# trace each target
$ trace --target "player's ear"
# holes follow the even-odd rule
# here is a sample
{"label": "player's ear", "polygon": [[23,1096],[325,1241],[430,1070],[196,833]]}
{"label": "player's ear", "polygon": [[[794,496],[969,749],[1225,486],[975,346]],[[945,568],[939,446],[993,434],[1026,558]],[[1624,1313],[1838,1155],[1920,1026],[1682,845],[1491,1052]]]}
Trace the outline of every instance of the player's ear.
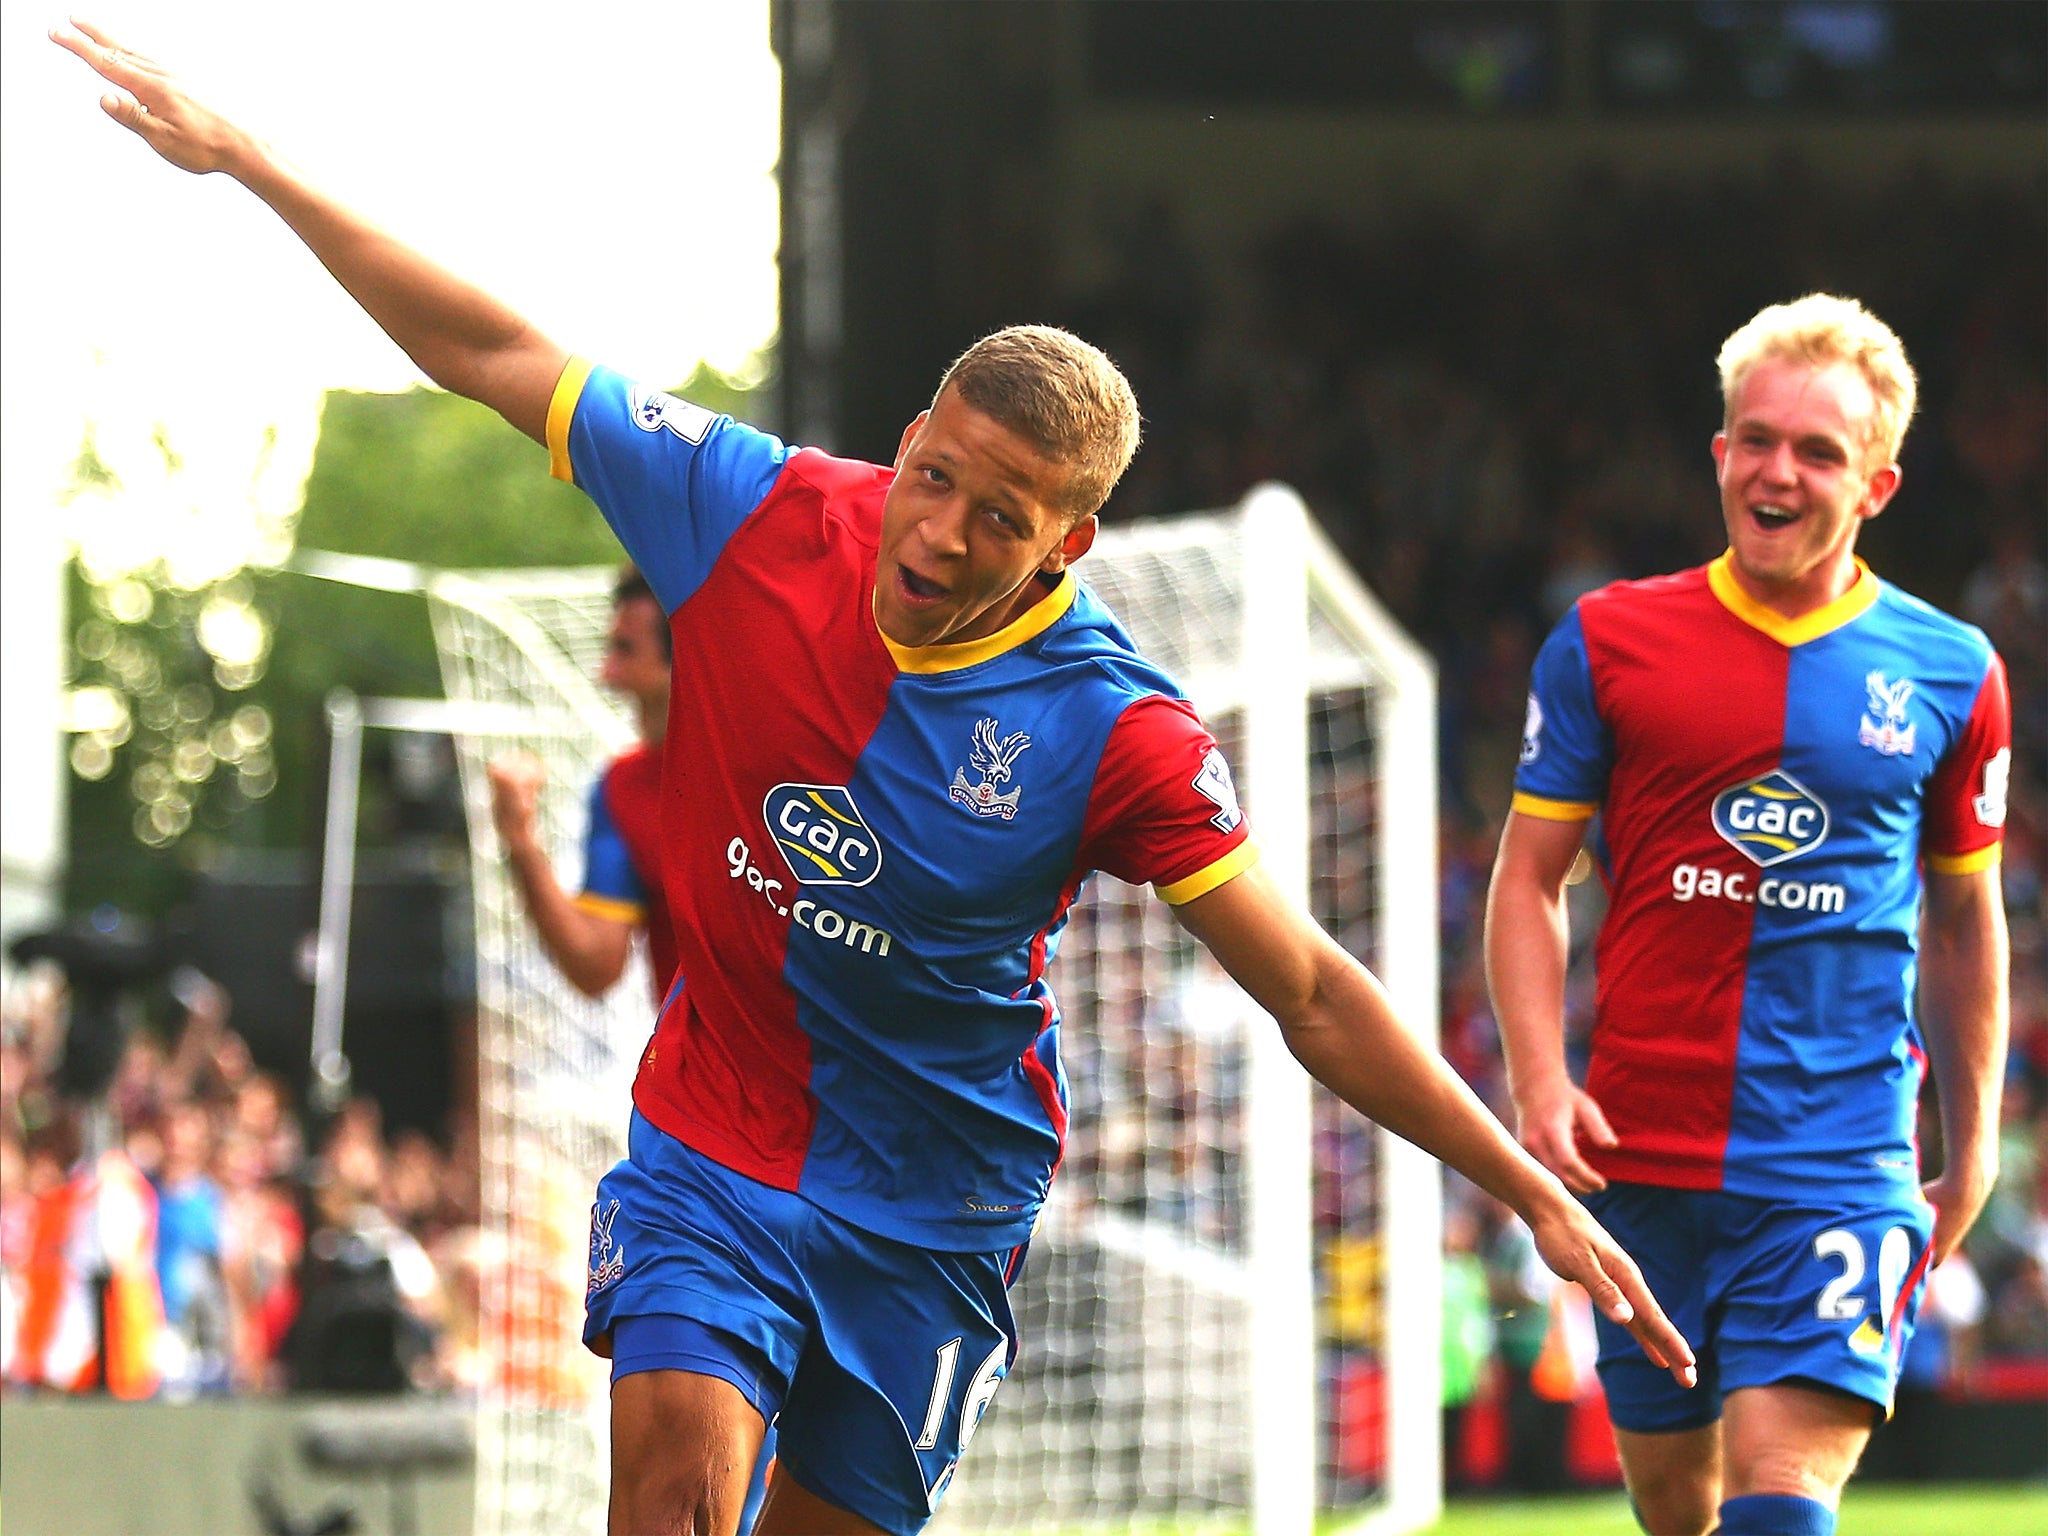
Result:
{"label": "player's ear", "polygon": [[1083,557],[1092,546],[1099,528],[1097,516],[1092,513],[1076,519],[1046,557],[1040,568],[1048,574],[1057,574],[1067,566]]}
{"label": "player's ear", "polygon": [[1902,470],[1894,462],[1874,471],[1870,476],[1858,514],[1866,520],[1876,517],[1885,507],[1896,493],[1902,478]]}
{"label": "player's ear", "polygon": [[1724,471],[1728,444],[1728,433],[1724,430],[1715,432],[1709,448],[1715,465],[1717,480]]}
{"label": "player's ear", "polygon": [[912,442],[930,416],[929,409],[921,412],[903,431],[895,458],[892,467],[900,468]]}

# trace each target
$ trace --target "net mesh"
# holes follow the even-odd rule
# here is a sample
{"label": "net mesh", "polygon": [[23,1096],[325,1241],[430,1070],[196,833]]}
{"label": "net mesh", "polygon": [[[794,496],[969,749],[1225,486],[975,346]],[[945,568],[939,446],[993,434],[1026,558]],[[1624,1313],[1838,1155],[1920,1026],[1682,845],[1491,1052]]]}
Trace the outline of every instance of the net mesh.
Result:
{"label": "net mesh", "polygon": [[577,864],[587,788],[611,755],[631,739],[630,722],[591,684],[610,620],[610,569],[439,577],[428,592],[447,697],[490,707],[489,729],[456,736],[471,847],[476,939],[483,1262],[479,1329],[483,1350],[479,1402],[475,1529],[482,1536],[603,1529],[606,1502],[605,1367],[579,1345],[590,1199],[596,1179],[622,1155],[632,1068],[649,1029],[648,987],[641,955],[602,1002],[586,999],[562,981],[533,935],[492,831],[485,766],[496,752],[523,749],[549,769],[539,808],[539,832],[568,884]]}

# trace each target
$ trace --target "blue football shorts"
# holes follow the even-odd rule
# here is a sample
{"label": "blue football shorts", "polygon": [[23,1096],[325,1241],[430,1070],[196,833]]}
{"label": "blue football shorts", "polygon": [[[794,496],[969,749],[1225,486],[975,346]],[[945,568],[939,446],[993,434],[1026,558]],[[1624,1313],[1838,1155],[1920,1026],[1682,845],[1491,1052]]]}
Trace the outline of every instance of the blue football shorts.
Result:
{"label": "blue football shorts", "polygon": [[658,1328],[629,1323],[613,1376],[635,1369],[684,1368],[732,1382],[776,1429],[778,1465],[811,1493],[901,1536],[920,1530],[938,1506],[958,1460],[1016,1355],[1018,1337],[1006,1290],[1024,1265],[1025,1248],[959,1253],[925,1249],[877,1236],[827,1213],[798,1194],[760,1184],[684,1146],[633,1113],[627,1157],[601,1179],[593,1211],[584,1342],[610,1354],[613,1330],[623,1319],[660,1318]]}
{"label": "blue football shorts", "polygon": [[1889,1415],[1900,1364],[1924,1291],[1934,1209],[1917,1195],[1879,1191],[1861,1202],[1801,1202],[1613,1182],[1606,1190],[1584,1198],[1587,1206],[1639,1265],[1650,1289],[1698,1356],[1699,1384],[1688,1391],[1651,1363],[1627,1330],[1597,1314],[1600,1375],[1612,1421],[1620,1429],[1643,1433],[1680,1432],[1716,1422],[1727,1391],[1783,1383],[1812,1383],[1867,1400]]}

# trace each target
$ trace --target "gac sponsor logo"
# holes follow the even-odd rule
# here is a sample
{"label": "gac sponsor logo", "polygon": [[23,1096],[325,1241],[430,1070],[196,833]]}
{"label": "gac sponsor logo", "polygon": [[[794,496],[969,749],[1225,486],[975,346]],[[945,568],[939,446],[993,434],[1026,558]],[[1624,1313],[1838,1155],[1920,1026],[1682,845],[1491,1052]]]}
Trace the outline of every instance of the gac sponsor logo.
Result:
{"label": "gac sponsor logo", "polygon": [[1770,867],[1810,852],[1824,843],[1830,825],[1826,804],[1780,768],[1723,790],[1712,803],[1712,822],[1719,835],[1761,867]]}
{"label": "gac sponsor logo", "polygon": [[778,917],[788,918],[806,931],[859,952],[888,957],[895,941],[892,934],[803,896],[789,901],[785,896],[784,882],[765,873],[742,836],[733,836],[726,848],[729,876],[762,896]]}
{"label": "gac sponsor logo", "polygon": [[1782,910],[1835,914],[1845,912],[1847,893],[1845,885],[1828,882],[1805,882],[1769,876],[1756,879],[1747,871],[1728,872],[1681,863],[1672,870],[1672,887],[1675,900],[1686,903],[1698,898],[1717,898],[1740,903],[1751,903]]}
{"label": "gac sponsor logo", "polygon": [[882,857],[879,842],[862,817],[849,792],[842,786],[784,783],[773,788],[764,799],[763,817],[792,874],[803,885],[860,887],[869,884],[879,872]]}

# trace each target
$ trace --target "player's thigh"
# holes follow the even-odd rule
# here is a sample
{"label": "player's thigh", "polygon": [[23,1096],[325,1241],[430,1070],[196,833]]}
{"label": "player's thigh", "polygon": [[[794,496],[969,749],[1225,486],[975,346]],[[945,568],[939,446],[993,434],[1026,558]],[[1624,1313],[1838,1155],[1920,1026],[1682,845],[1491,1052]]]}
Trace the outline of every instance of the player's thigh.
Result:
{"label": "player's thigh", "polygon": [[[1722,1392],[1787,1386],[1805,1390],[1789,1401],[1808,1404],[1817,1432],[1837,1420],[1867,1428],[1891,1404],[1899,1363],[1912,1332],[1922,1294],[1933,1213],[1916,1192],[1881,1193],[1853,1202],[1766,1201],[1720,1196],[1728,1215],[1726,1239],[1714,1263],[1721,1269],[1718,1362]],[[1732,1484],[1740,1479],[1736,1461],[1759,1441],[1751,1437],[1727,1449]],[[1827,1432],[1829,1446],[1861,1438]]]}
{"label": "player's thigh", "polygon": [[1835,1505],[1871,1434],[1876,1412],[1872,1402],[1837,1391],[1789,1382],[1730,1391],[1723,1420],[1726,1497],[1760,1494],[1791,1495]]}
{"label": "player's thigh", "polygon": [[1616,1428],[1615,1435],[1627,1485],[1640,1519],[1650,1536],[1700,1536],[1713,1528],[1722,1496],[1722,1425],[1717,1422],[1687,1430],[1664,1433],[1642,1433]]}
{"label": "player's thigh", "polygon": [[1595,1312],[1599,1348],[1597,1366],[1614,1428],[1664,1443],[1715,1423],[1721,1409],[1709,1257],[1714,1243],[1712,1197],[1702,1192],[1615,1182],[1585,1200],[1586,1205],[1637,1263],[1653,1295],[1696,1353],[1698,1384],[1687,1389],[1650,1361],[1632,1334]]}
{"label": "player's thigh", "polygon": [[737,1529],[765,1429],[763,1417],[736,1385],[717,1376],[662,1368],[625,1375],[613,1382],[611,1402],[611,1494],[608,1519],[609,1536],[669,1536],[677,1531],[729,1536]]}
{"label": "player's thigh", "polygon": [[1023,1249],[978,1254],[930,1251],[878,1238],[840,1224],[830,1255],[820,1252],[811,1276],[818,1328],[791,1381],[779,1423],[779,1472],[828,1505],[852,1512],[894,1536],[910,1536],[930,1519],[1016,1354],[1018,1337],[1006,1290],[1022,1263]]}
{"label": "player's thigh", "polygon": [[770,1482],[767,1497],[754,1528],[753,1536],[887,1536],[881,1527],[828,1502],[801,1486],[779,1462]]}

